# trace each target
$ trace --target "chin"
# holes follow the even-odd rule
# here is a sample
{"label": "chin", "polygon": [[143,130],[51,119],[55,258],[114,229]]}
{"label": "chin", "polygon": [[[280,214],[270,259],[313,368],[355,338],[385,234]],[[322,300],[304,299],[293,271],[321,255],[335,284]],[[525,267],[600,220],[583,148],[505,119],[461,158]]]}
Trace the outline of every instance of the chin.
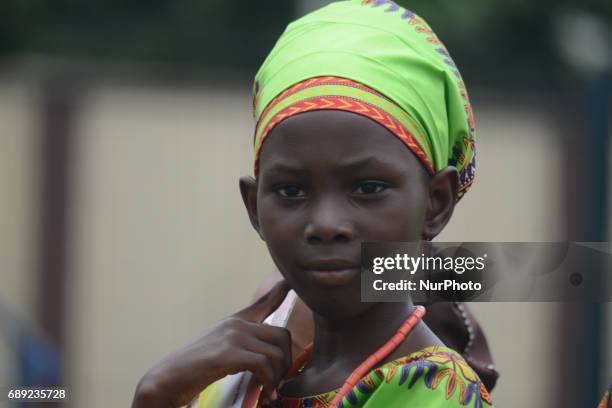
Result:
{"label": "chin", "polygon": [[359,284],[357,287],[347,288],[318,288],[314,290],[307,290],[303,288],[293,288],[308,307],[317,315],[332,320],[342,320],[356,317],[364,313],[374,305],[374,303],[369,303],[361,302],[361,294]]}

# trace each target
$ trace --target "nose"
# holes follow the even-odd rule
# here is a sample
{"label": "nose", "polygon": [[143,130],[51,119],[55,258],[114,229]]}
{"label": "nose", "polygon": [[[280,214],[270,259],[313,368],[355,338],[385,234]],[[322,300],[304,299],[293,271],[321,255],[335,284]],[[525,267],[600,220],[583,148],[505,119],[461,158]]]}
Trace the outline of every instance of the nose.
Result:
{"label": "nose", "polygon": [[348,242],[354,239],[355,233],[353,224],[347,217],[347,211],[336,204],[332,200],[328,200],[315,206],[311,212],[309,221],[304,230],[304,235],[305,241],[309,244],[315,244],[338,243]]}

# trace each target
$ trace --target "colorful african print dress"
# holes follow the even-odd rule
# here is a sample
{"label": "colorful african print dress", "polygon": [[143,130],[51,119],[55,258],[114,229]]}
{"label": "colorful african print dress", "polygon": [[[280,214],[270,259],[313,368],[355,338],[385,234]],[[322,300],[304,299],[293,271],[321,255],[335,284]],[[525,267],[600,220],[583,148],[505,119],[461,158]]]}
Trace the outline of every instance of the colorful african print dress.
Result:
{"label": "colorful african print dress", "polygon": [[[450,407],[461,408],[485,408],[493,406],[490,396],[481,381],[460,354],[450,348],[437,346],[427,348],[390,362],[372,371],[358,383],[350,393],[344,398],[339,406],[343,408],[407,408],[411,407],[426,408]],[[277,401],[262,400],[257,408],[326,408],[336,394],[335,390],[319,395],[300,398],[282,397]],[[191,407],[204,408],[225,408],[218,405],[219,397],[222,386],[221,381],[212,385],[202,393]]]}

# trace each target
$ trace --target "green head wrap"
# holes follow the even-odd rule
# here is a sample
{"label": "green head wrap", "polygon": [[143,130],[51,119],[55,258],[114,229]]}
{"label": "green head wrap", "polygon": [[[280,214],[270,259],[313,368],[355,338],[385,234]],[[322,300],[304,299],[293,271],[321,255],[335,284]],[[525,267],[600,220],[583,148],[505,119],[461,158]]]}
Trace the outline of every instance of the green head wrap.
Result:
{"label": "green head wrap", "polygon": [[263,141],[276,124],[293,115],[312,110],[332,109],[350,111],[368,117],[385,127],[396,136],[416,155],[431,174],[449,165],[455,166],[460,174],[459,200],[473,181],[475,167],[474,120],[466,89],[461,76],[449,53],[425,21],[410,11],[388,0],[349,0],[333,3],[290,24],[280,38],[255,77],[253,110],[257,124],[255,134],[255,172],[257,176],[259,154]]}

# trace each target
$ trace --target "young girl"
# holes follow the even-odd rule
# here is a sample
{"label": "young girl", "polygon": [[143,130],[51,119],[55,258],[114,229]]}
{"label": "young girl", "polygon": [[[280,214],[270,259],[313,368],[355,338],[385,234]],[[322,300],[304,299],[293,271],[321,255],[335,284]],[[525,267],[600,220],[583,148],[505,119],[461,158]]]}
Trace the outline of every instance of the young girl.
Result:
{"label": "young girl", "polygon": [[[351,0],[333,3],[290,24],[258,72],[254,86],[255,142],[255,178],[243,177],[239,186],[251,221],[285,280],[254,304],[205,331],[199,339],[161,361],[144,376],[137,389],[133,407],[179,407],[192,401],[196,407],[238,406],[247,407],[491,407],[489,392],[458,352],[446,347],[421,320],[426,310],[407,303],[361,303],[360,298],[360,242],[431,240],[440,233],[451,217],[455,204],[466,191],[474,178],[474,145],[472,112],[461,76],[445,47],[422,19],[392,2]],[[290,287],[312,311],[315,329],[314,341],[292,362],[290,333],[285,329],[261,323],[281,303]],[[227,375],[249,371],[254,378],[238,377],[250,383],[247,392],[227,399],[220,380]]]}

